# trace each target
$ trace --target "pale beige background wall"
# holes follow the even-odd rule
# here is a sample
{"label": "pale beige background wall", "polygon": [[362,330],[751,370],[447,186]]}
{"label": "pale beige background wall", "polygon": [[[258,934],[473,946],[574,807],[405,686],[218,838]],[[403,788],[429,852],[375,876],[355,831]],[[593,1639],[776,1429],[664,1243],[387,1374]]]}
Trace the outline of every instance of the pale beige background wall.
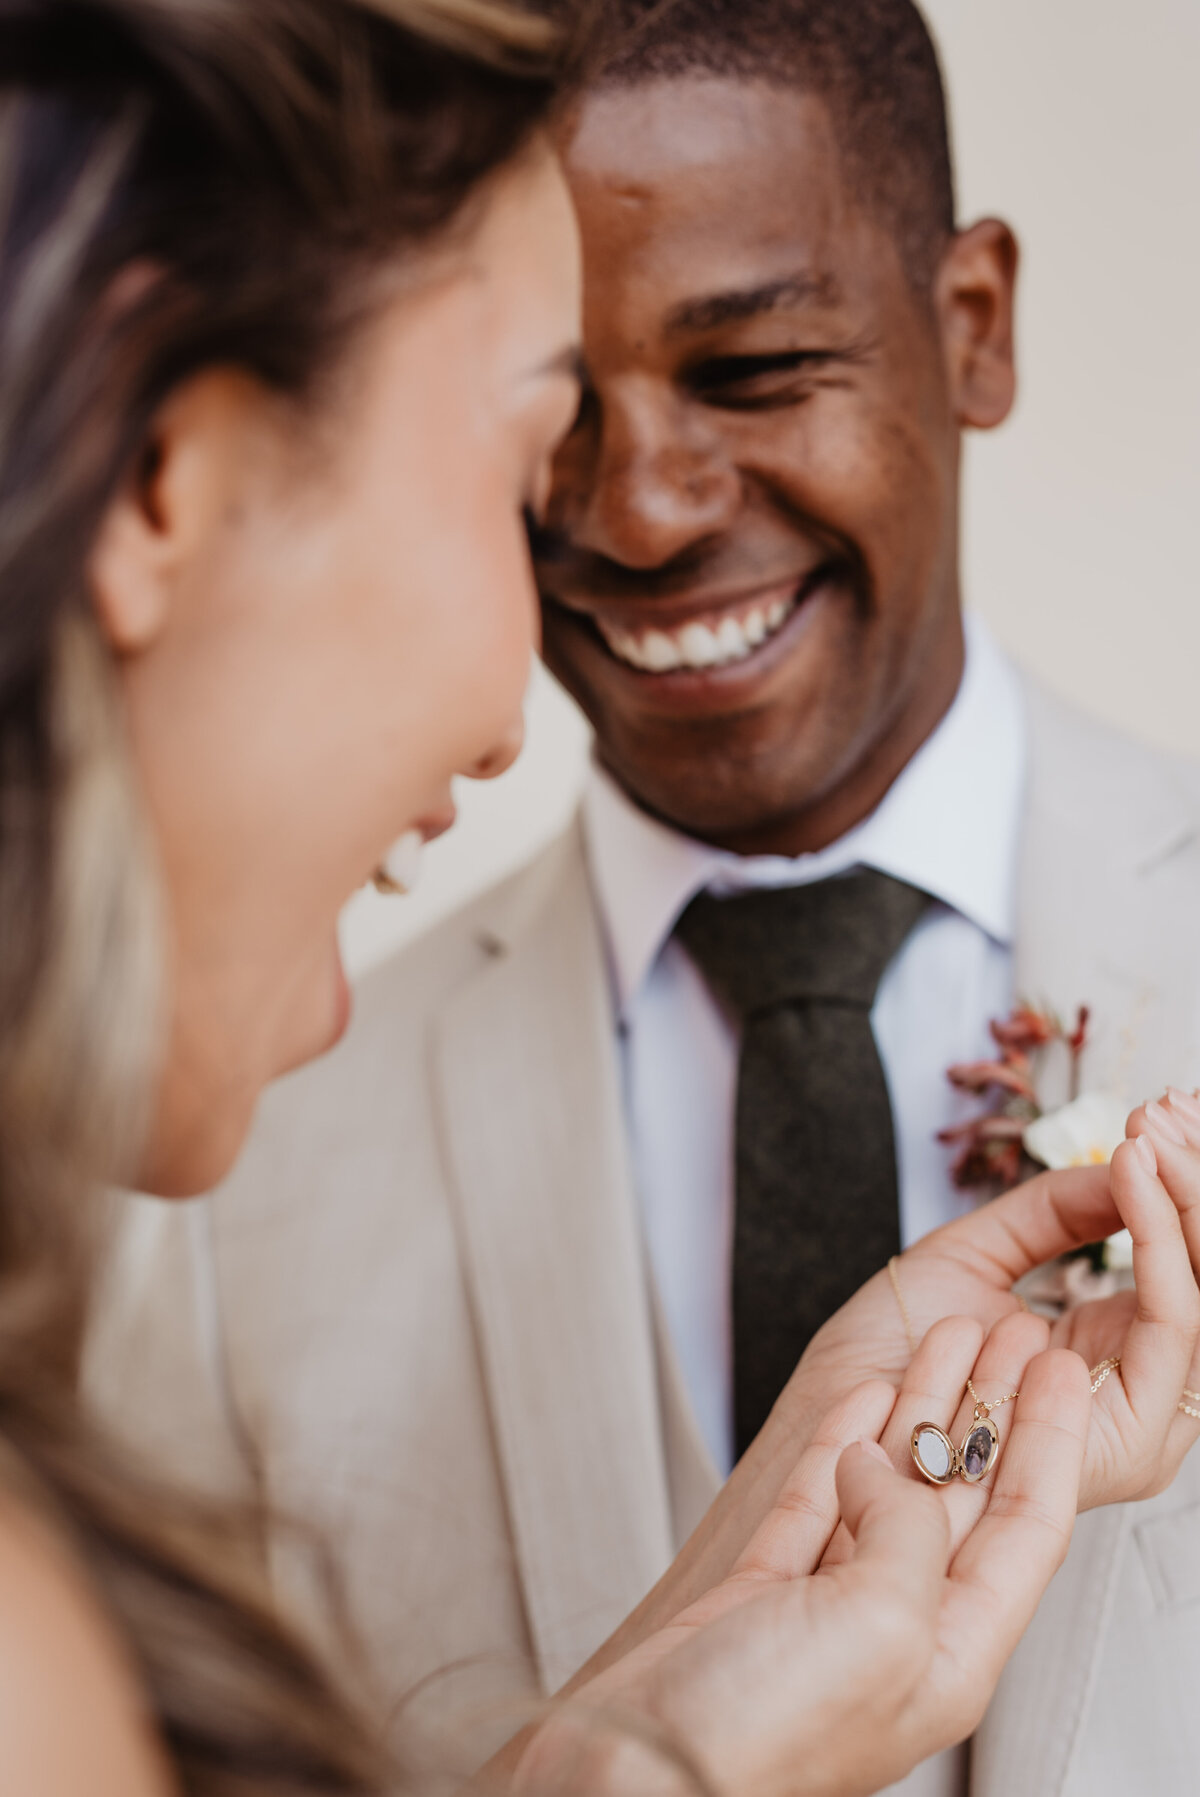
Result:
{"label": "pale beige background wall", "polygon": [[[1200,756],[1200,594],[1196,545],[1200,465],[1200,0],[928,0],[927,10],[941,43],[953,104],[962,216],[998,211],[1016,224],[1025,252],[1019,329],[1023,389],[1017,415],[1003,431],[968,445],[965,564],[967,595],[1007,647],[1063,694],[1151,741]],[[586,756],[586,732],[570,705],[542,678],[534,686],[529,747],[520,766],[491,788],[463,790],[461,826],[428,854],[423,889],[410,900],[356,899],[345,921],[348,959],[359,968],[521,859],[566,817]]]}

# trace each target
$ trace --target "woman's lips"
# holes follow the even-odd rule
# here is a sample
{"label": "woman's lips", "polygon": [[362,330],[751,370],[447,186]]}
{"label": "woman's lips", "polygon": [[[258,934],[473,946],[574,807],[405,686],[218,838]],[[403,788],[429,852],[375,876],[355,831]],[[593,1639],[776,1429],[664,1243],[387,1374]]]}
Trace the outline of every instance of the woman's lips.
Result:
{"label": "woman's lips", "polygon": [[426,845],[447,833],[454,826],[457,816],[457,811],[453,801],[448,800],[443,807],[417,820],[411,828],[419,833]]}

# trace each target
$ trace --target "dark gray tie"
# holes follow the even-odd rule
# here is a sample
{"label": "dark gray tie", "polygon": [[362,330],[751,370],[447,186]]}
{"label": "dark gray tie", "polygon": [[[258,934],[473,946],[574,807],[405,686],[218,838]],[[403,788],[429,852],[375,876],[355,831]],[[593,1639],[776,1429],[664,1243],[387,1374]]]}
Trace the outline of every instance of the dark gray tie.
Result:
{"label": "dark gray tie", "polygon": [[720,898],[704,893],[691,902],[675,932],[717,996],[732,1010],[742,1026],[736,1113],[736,1212],[733,1261],[734,1430],[739,1456],[756,1436],[812,1335],[899,1247],[898,1186],[891,1105],[869,1018],[883,973],[929,903],[927,895],[884,874],[867,869],[842,879]]}

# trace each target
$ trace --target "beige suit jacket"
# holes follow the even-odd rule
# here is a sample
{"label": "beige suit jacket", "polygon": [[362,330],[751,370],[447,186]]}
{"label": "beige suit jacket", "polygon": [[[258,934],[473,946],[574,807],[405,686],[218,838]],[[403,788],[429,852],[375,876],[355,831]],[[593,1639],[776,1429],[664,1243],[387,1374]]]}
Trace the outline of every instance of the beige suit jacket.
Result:
{"label": "beige suit jacket", "polygon": [[[177,1209],[133,1200],[93,1340],[89,1376],[100,1407],[146,1448],[212,1488],[264,1495],[276,1509],[314,1524],[333,1549],[351,1616],[387,1702],[448,1667],[415,1701],[429,1711],[500,1700],[493,1736],[511,1731],[510,1701],[552,1690],[611,1632],[665,1568],[718,1487],[658,1321],[630,1181],[607,971],[577,826],[532,864],[367,979],[343,1045],[269,1094],[249,1149],[232,1179],[211,1199]],[[1030,690],[1031,749],[1018,950],[1018,990],[1067,1012],[1087,1001],[1097,1022],[1087,1081],[1139,1097],[1170,1081],[1200,1084],[1200,773],[1125,743]],[[1200,1463],[1189,1462],[1172,1490],[1149,1504],[1088,1515],[972,1746],[972,1797],[1172,1797],[1194,1786],[1200,1743]],[[281,1580],[300,1596],[300,1558],[277,1545]]]}

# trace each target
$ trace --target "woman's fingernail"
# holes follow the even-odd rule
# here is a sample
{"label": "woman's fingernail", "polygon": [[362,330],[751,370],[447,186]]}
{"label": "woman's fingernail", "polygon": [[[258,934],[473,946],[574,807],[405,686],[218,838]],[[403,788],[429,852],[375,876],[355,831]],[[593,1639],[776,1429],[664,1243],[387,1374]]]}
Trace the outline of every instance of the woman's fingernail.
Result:
{"label": "woman's fingernail", "polygon": [[1155,1129],[1169,1140],[1181,1146],[1186,1146],[1186,1137],[1178,1123],[1158,1101],[1150,1101],[1144,1108],[1148,1120]]}
{"label": "woman's fingernail", "polygon": [[1167,1095],[1172,1108],[1179,1111],[1185,1118],[1195,1121],[1200,1121],[1200,1100],[1174,1087],[1169,1087]]}
{"label": "woman's fingernail", "polygon": [[1153,1176],[1158,1174],[1157,1160],[1153,1146],[1148,1137],[1144,1135],[1139,1135],[1134,1138],[1134,1151],[1147,1173]]}
{"label": "woman's fingernail", "polygon": [[891,1464],[889,1456],[878,1442],[865,1438],[861,1438],[857,1445],[867,1454],[890,1468]]}

